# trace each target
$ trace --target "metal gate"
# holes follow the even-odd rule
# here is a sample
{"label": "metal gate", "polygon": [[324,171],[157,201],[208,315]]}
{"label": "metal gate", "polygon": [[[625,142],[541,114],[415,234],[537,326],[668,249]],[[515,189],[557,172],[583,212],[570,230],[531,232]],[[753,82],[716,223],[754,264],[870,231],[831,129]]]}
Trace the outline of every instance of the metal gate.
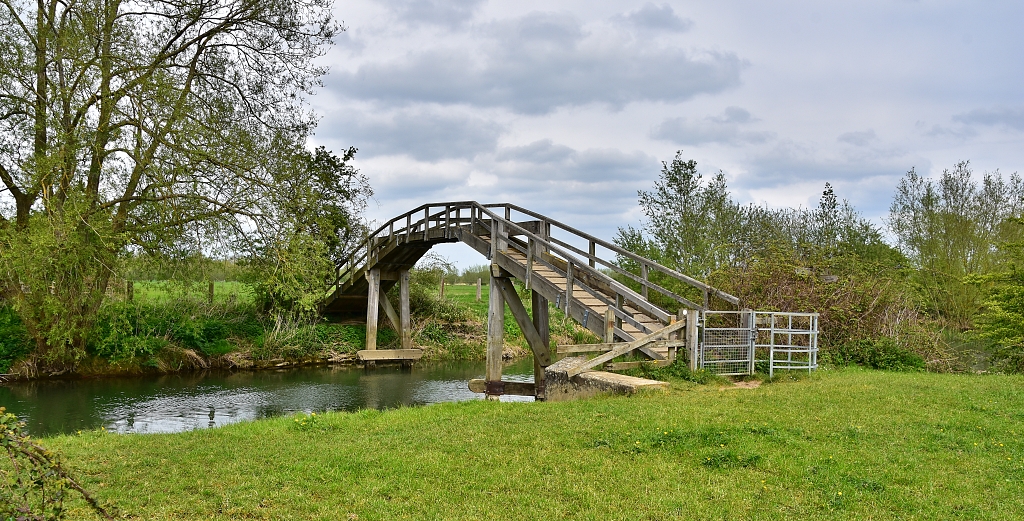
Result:
{"label": "metal gate", "polygon": [[697,366],[711,373],[721,375],[752,375],[759,361],[766,363],[769,376],[773,376],[776,369],[805,369],[809,371],[817,369],[817,353],[818,313],[763,312],[745,311],[703,311],[701,323],[701,340],[697,354]]}
{"label": "metal gate", "polygon": [[755,362],[754,353],[754,332],[751,327],[750,319],[752,311],[711,311],[703,311],[701,341],[698,357],[699,367],[714,374],[723,375],[744,375],[753,374]]}

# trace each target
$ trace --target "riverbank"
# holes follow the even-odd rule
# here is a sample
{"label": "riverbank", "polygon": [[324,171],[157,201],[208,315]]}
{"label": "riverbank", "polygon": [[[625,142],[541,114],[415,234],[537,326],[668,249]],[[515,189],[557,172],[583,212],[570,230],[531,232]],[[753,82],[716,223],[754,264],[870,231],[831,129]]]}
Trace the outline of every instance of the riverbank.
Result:
{"label": "riverbank", "polygon": [[[673,381],[669,393],[557,403],[498,403],[478,401],[391,410],[292,416],[169,435],[116,435],[97,431],[43,439],[45,446],[59,450],[90,491],[140,519],[214,518],[293,519],[717,519],[722,518],[793,519],[1015,519],[1024,508],[1024,377],[879,372],[852,368],[744,389]],[[74,503],[72,518],[90,518],[82,504]]]}
{"label": "riverbank", "polygon": [[[366,325],[347,323],[280,322],[261,315],[239,285],[228,285],[216,292],[213,300],[191,294],[159,291],[153,285],[137,282],[134,301],[113,301],[105,307],[87,350],[88,355],[72,365],[48,367],[26,355],[30,348],[0,346],[0,359],[4,359],[5,349],[14,353],[8,362],[10,369],[1,377],[8,380],[159,375],[218,369],[276,369],[284,367],[357,363],[356,352],[366,347]],[[413,318],[413,340],[427,361],[484,360],[486,336],[487,287],[483,288],[481,300],[477,302],[475,285],[447,286],[444,299],[435,294],[420,297]],[[592,334],[551,306],[551,331],[554,342],[559,344],[596,341]],[[512,360],[530,355],[526,341],[507,309],[504,358]],[[398,348],[399,338],[384,319],[377,336],[378,349]],[[7,322],[0,322],[0,340],[27,337],[11,313],[7,313]]]}

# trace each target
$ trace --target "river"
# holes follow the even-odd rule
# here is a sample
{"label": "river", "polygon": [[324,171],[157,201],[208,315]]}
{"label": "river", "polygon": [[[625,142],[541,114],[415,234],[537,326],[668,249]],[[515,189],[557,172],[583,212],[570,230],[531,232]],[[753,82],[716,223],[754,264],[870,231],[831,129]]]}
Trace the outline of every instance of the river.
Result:
{"label": "river", "polygon": [[[26,421],[28,431],[36,437],[101,428],[120,433],[161,433],[178,432],[300,412],[351,411],[367,408],[381,409],[483,398],[467,389],[468,379],[484,377],[484,361],[438,363],[419,362],[410,368],[387,365],[368,370],[358,366],[321,366],[259,371],[221,371],[141,377],[33,381],[0,384],[0,405]],[[506,365],[504,380],[533,382],[531,358]],[[502,400],[532,401],[531,397],[505,396]]]}

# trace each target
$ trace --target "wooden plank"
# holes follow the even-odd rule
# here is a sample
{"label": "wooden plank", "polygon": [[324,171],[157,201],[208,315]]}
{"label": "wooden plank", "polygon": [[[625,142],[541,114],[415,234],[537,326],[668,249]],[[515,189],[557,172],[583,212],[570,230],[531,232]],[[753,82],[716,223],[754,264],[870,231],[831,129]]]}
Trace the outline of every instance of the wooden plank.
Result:
{"label": "wooden plank", "polygon": [[[614,343],[582,344],[557,345],[557,354],[585,353],[590,352],[608,352],[618,347],[626,345],[626,342],[618,342]],[[649,343],[646,347],[653,349],[661,349],[673,347],[680,347],[686,344],[684,341],[676,340],[661,340]]]}
{"label": "wooden plank", "polygon": [[410,299],[410,274],[409,270],[402,270],[400,273],[399,286],[400,284],[400,326],[401,344],[402,348],[407,349],[412,348],[412,333],[411,322]]}
{"label": "wooden plank", "polygon": [[527,340],[530,347],[541,366],[545,367],[551,364],[549,348],[543,341],[535,327],[510,279],[506,278],[496,278],[495,280],[503,297],[513,316]]}
{"label": "wooden plank", "polygon": [[423,354],[422,350],[418,349],[384,349],[378,350],[362,350],[357,352],[357,357],[363,361],[386,361],[390,360],[399,361],[419,360]]}
{"label": "wooden plank", "polygon": [[633,369],[645,366],[658,367],[665,367],[671,364],[671,361],[667,360],[653,360],[649,361],[616,362],[609,362],[604,365],[604,369],[610,371],[616,371]]}
{"label": "wooden plank", "polygon": [[379,269],[373,268],[368,271],[366,275],[369,287],[368,291],[367,310],[366,339],[366,350],[375,350],[376,348],[378,314],[380,281],[379,274]]}
{"label": "wooden plank", "polygon": [[380,304],[384,311],[386,316],[394,329],[401,334],[401,323],[397,314],[389,299],[385,293],[380,293]]}
{"label": "wooden plank", "polygon": [[[503,395],[536,396],[536,384],[527,382],[519,382],[503,381]],[[473,393],[486,393],[486,380],[482,379],[470,379],[468,386]]]}
{"label": "wooden plank", "polygon": [[684,327],[686,323],[677,322],[631,342],[596,357],[572,368],[568,372],[570,377],[609,361],[617,357],[653,342],[661,339],[665,336]]}

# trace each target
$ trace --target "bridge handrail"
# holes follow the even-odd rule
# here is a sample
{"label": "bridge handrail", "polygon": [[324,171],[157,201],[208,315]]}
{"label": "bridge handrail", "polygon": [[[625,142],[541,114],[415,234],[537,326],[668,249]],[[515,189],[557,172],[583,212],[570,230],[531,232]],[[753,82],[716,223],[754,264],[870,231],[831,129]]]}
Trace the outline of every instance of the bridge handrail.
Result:
{"label": "bridge handrail", "polygon": [[739,298],[711,286],[705,283],[674,270],[657,262],[640,256],[627,250],[558,221],[511,203],[485,204],[484,207],[493,207],[504,206],[524,214],[543,220],[564,230],[601,246],[618,254],[629,258],[690,285],[698,289],[709,291],[721,299],[739,306]]}
{"label": "bridge handrail", "polygon": [[[586,256],[588,261],[601,263],[617,272],[626,272],[628,277],[634,280],[638,279],[643,289],[652,289],[685,306],[695,308],[702,307],[652,282],[628,272],[610,262],[591,254],[586,254],[574,247],[556,238],[547,236],[547,226],[544,230],[545,238],[535,234],[511,220],[493,213],[492,208],[504,208],[506,216],[514,211],[530,216],[590,242],[592,246],[599,245],[615,253],[639,262],[644,270],[651,268],[736,305],[740,304],[738,298],[711,286],[589,234],[543,215],[509,203],[488,204],[484,205],[474,201],[454,201],[448,202],[423,204],[388,221],[366,236],[346,259],[337,264],[335,281],[331,286],[336,292],[344,282],[348,281],[363,264],[371,258],[376,248],[372,241],[383,238],[382,232],[388,230],[387,238],[402,235],[408,236],[422,224],[425,238],[429,233],[431,220],[436,221],[439,227],[444,220],[446,237],[454,219],[456,226],[460,226],[465,219],[460,215],[463,208],[471,210],[468,219],[471,227],[478,223],[485,228],[490,228],[483,218],[485,213],[494,222],[500,222],[509,229],[514,229],[518,235],[525,235],[572,263],[576,268],[598,278],[639,306],[645,308],[647,297],[636,292],[559,247],[556,243]],[[655,306],[648,310],[661,318],[665,312]],[[422,212],[423,216],[412,222],[412,216]],[[403,227],[395,229],[395,224],[404,219]],[[431,215],[431,208],[438,208],[438,212]],[[453,219],[450,215],[454,209],[457,217]],[[385,246],[389,242],[381,241],[379,247]]]}

